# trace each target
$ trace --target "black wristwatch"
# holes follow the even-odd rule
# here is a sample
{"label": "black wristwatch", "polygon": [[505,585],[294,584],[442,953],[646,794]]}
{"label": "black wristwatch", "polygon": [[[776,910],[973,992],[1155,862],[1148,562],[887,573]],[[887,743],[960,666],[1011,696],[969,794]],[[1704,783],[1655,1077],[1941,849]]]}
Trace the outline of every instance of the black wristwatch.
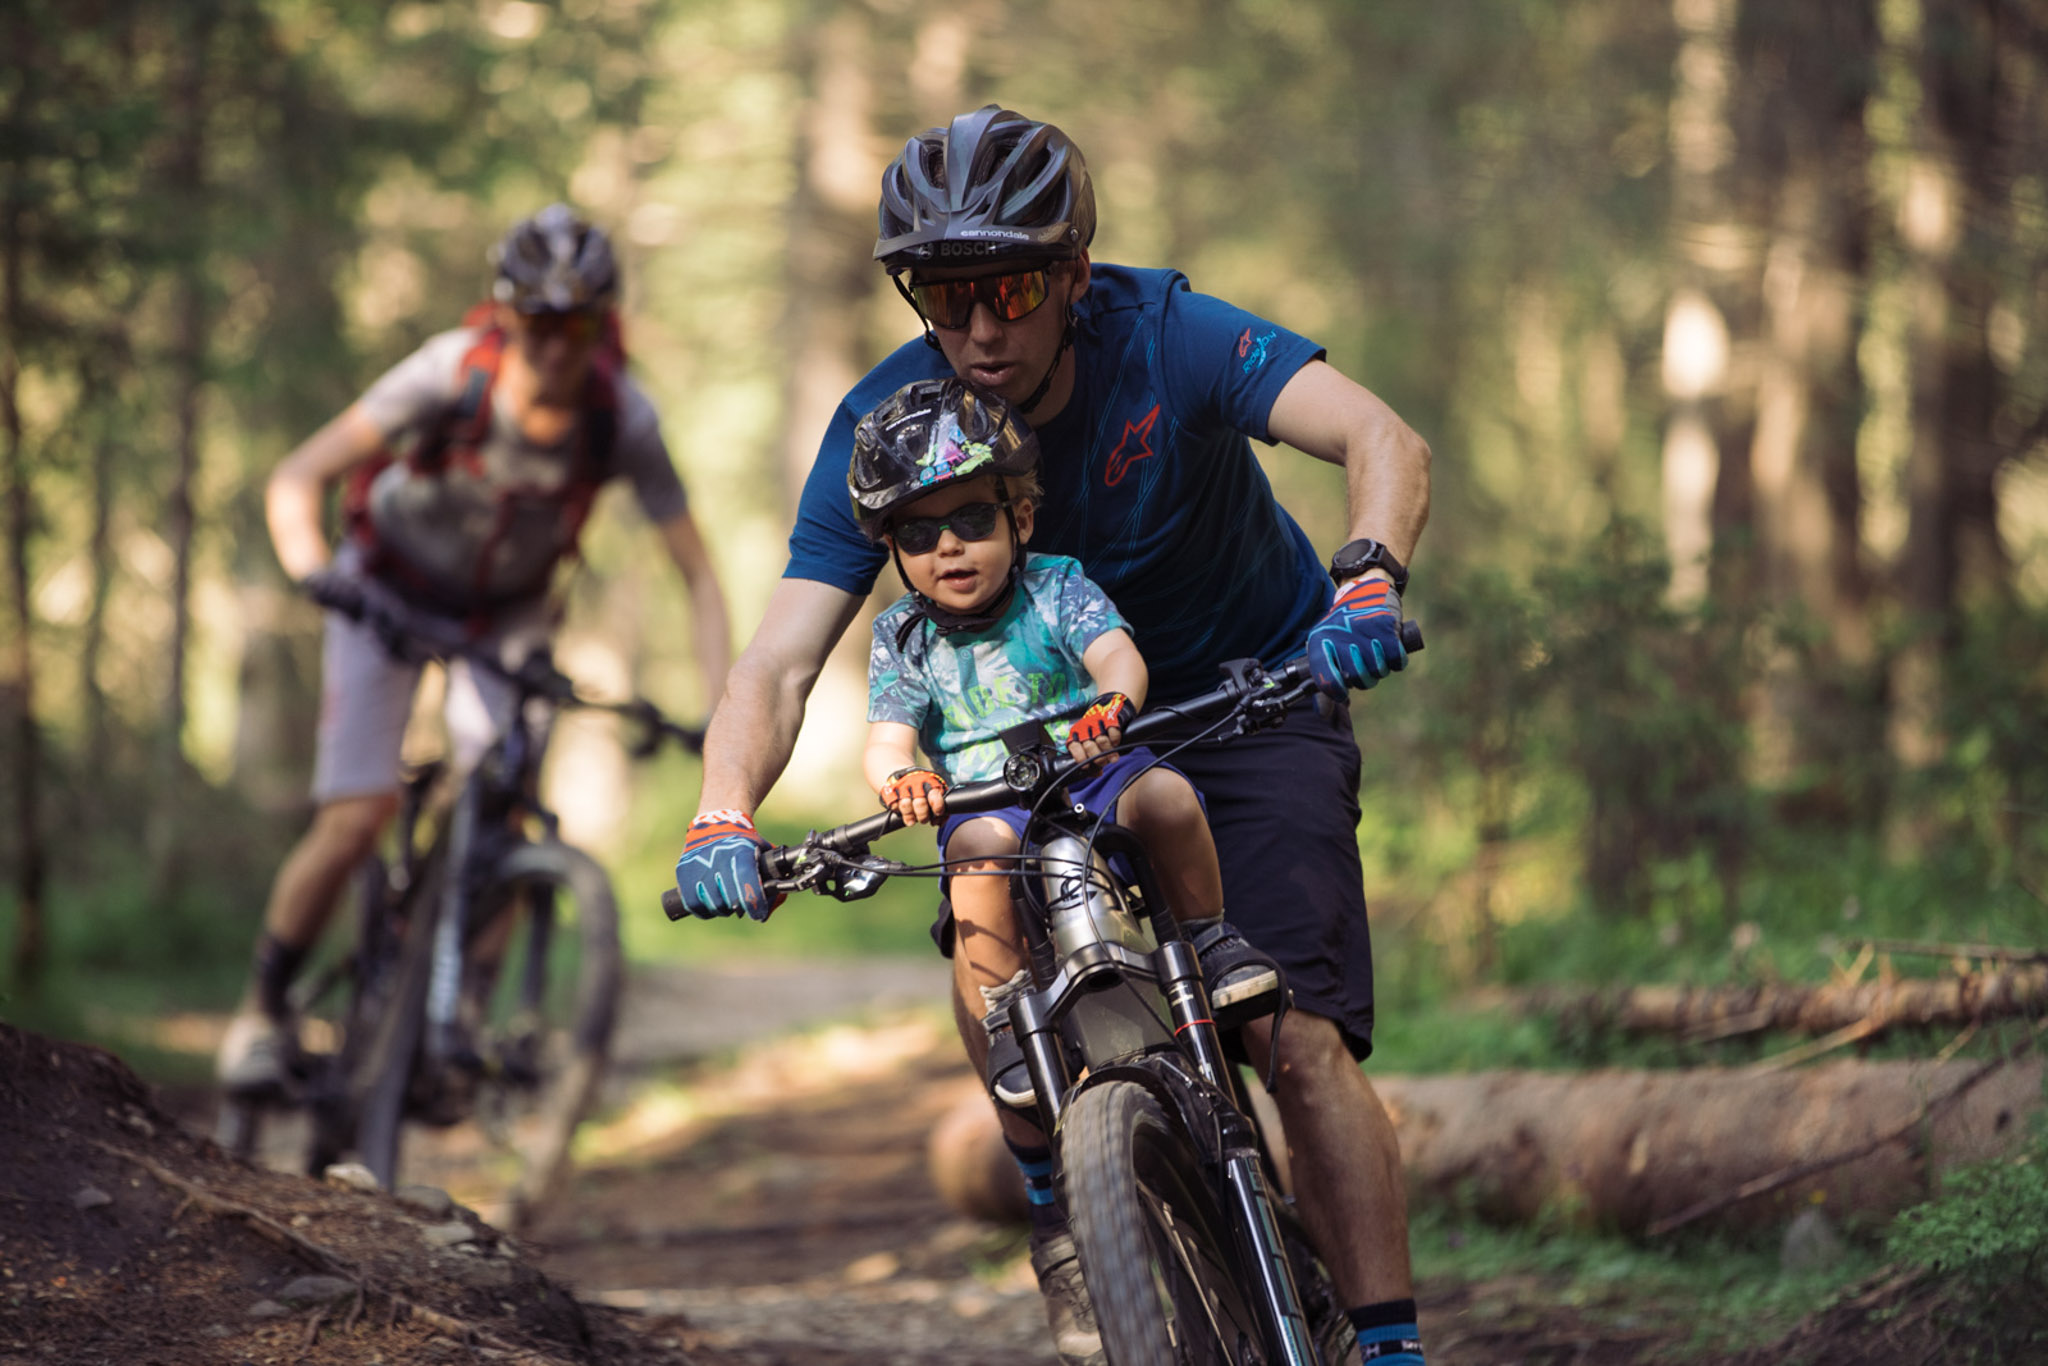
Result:
{"label": "black wristwatch", "polygon": [[1390,576],[1396,593],[1405,592],[1409,577],[1408,570],[1379,542],[1370,538],[1361,538],[1348,543],[1335,552],[1330,563],[1330,573],[1334,581],[1341,584],[1375,568],[1385,570]]}

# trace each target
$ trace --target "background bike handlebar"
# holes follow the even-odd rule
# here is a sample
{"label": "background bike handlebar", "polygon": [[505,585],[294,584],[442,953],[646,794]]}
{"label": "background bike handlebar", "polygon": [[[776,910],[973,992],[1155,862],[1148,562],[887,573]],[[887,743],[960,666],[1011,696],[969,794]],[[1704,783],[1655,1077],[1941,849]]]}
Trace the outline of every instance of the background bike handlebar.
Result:
{"label": "background bike handlebar", "polygon": [[642,740],[627,747],[634,758],[650,757],[666,739],[697,755],[702,753],[705,730],[672,721],[649,700],[637,697],[625,702],[604,702],[581,696],[572,680],[555,668],[544,650],[535,653],[523,666],[514,670],[464,637],[434,633],[418,621],[397,617],[360,595],[346,596],[327,591],[317,583],[303,586],[308,598],[318,605],[369,625],[394,656],[416,663],[459,657],[501,678],[527,694],[543,698],[559,706],[611,712],[642,727]]}
{"label": "background bike handlebar", "polygon": [[[800,845],[763,848],[758,859],[763,882],[785,881],[796,875],[806,850],[814,844],[842,856],[863,852],[875,840],[905,825],[895,810],[886,811],[827,831]],[[1141,715],[1124,730],[1120,743],[1132,746],[1169,728],[1222,716],[1253,695],[1234,681],[1215,691]],[[944,795],[947,813],[976,814],[1015,804],[1020,794],[1005,779],[997,778],[952,789]],[[1264,674],[1273,691],[1290,701],[1305,691],[1312,681],[1306,655],[1295,657]],[[1409,619],[1401,624],[1402,643],[1410,654],[1425,649],[1420,623]],[[671,886],[662,893],[663,910],[670,920],[679,920],[688,914],[678,890]],[[1069,759],[1055,765],[1045,782],[1057,785],[1081,765]]]}

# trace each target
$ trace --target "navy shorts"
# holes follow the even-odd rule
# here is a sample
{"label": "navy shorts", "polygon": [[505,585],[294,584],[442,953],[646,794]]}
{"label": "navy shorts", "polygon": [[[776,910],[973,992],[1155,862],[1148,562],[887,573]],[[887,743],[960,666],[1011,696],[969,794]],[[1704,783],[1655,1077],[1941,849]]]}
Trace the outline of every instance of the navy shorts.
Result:
{"label": "navy shorts", "polygon": [[[1097,816],[1110,813],[1127,786],[1144,772],[1154,768],[1176,773],[1176,766],[1156,762],[1155,752],[1142,746],[1122,752],[1117,762],[1091,778],[1066,788],[1069,798]],[[970,820],[990,818],[1003,822],[1022,840],[1031,814],[1024,806],[1016,805],[985,812],[946,816],[939,829],[938,844],[942,859],[955,829]],[[952,957],[954,940],[953,916],[949,899],[942,901],[930,934],[944,955]],[[941,878],[941,893],[948,891],[951,879]],[[1128,870],[1118,869],[1123,875],[1129,876]]]}
{"label": "navy shorts", "polygon": [[1221,742],[1202,742],[1183,747],[1153,737],[1152,746],[1192,780],[1203,796],[1218,850],[1227,919],[1284,967],[1295,1006],[1335,1022],[1354,1057],[1363,1060],[1371,1051],[1374,1014],[1371,944],[1356,835],[1361,758],[1346,705],[1324,709],[1306,700],[1289,713],[1284,726]]}

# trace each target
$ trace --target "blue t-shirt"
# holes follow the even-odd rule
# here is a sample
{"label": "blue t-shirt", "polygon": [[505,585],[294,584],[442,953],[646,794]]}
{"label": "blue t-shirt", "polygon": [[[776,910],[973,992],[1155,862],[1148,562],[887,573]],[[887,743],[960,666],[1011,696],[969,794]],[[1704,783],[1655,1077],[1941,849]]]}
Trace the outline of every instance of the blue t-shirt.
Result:
{"label": "blue t-shirt", "polygon": [[1002,617],[985,630],[942,635],[927,618],[905,636],[903,627],[915,608],[908,594],[880,614],[874,622],[869,671],[869,721],[899,722],[917,729],[921,749],[952,785],[998,777],[1009,752],[1001,736],[1010,728],[1035,722],[1043,724],[1054,742],[1064,747],[1068,726],[1097,693],[1082,656],[1094,641],[1110,631],[1129,628],[1115,607],[1072,558],[1028,554],[1015,596]]}
{"label": "blue t-shirt", "polygon": [[[1060,414],[1040,425],[1042,499],[1031,548],[1076,559],[1121,609],[1149,666],[1152,698],[1169,702],[1217,687],[1219,663],[1249,655],[1273,664],[1297,652],[1331,600],[1331,582],[1307,536],[1276,500],[1247,438],[1266,439],[1271,405],[1288,380],[1323,352],[1314,343],[1220,300],[1192,292],[1179,272],[1098,265],[1077,309],[1074,394]],[[916,339],[886,358],[845,397],[829,427],[802,494],[785,576],[821,581],[862,596],[871,588],[887,554],[867,540],[853,519],[846,476],[857,419],[909,381],[952,374],[942,353]]]}

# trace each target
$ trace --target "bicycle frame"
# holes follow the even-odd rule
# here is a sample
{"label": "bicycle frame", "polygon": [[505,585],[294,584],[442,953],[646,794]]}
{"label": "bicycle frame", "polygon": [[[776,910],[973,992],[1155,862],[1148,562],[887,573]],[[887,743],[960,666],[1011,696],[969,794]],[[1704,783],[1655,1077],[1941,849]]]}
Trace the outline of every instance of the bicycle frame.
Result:
{"label": "bicycle frame", "polygon": [[[1263,1152],[1214,1022],[1198,958],[1168,911],[1140,841],[1130,832],[1065,803],[1032,819],[1012,876],[1025,887],[1023,923],[1036,985],[1010,1004],[1010,1021],[1035,1087],[1043,1132],[1055,1136],[1076,1095],[1116,1079],[1135,1082],[1153,1093],[1196,1153],[1230,1219],[1241,1261],[1258,1282],[1243,1289],[1254,1296],[1271,1344],[1287,1366],[1316,1366],[1320,1359],[1295,1280]],[[1123,733],[1122,748],[1191,724],[1202,735],[1237,736],[1278,725],[1313,688],[1304,659],[1269,670],[1252,659],[1225,664],[1226,684],[1215,692],[1138,717]],[[888,811],[761,854],[763,884],[771,893],[809,890],[847,901],[871,895],[888,875],[929,872],[871,856],[872,840],[903,826],[895,812]],[[955,788],[945,796],[948,814],[970,814],[1022,803],[1035,811],[1053,801],[1084,766],[1040,748],[1012,754],[1000,778]],[[1090,900],[1096,892],[1131,923],[1087,933],[1055,933],[1055,904],[1070,893]],[[1108,873],[1108,857],[1121,856],[1133,872],[1127,882]],[[1402,624],[1409,651],[1422,649],[1421,631],[1412,622]],[[671,920],[685,913],[677,891],[662,898]],[[1148,991],[1164,999],[1166,1020],[1142,996]],[[1086,1073],[1076,1083],[1070,1051]],[[1143,920],[1133,913],[1132,883]]]}

